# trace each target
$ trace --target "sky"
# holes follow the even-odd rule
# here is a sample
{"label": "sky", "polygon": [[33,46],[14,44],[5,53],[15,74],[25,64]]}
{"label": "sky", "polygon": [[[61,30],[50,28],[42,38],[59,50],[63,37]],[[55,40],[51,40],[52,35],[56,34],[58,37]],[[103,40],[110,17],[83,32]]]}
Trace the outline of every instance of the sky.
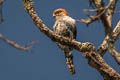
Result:
{"label": "sky", "polygon": [[[103,80],[103,79],[99,72],[88,65],[88,61],[82,55],[82,53],[75,50],[73,50],[74,62],[76,73],[75,75],[71,75],[68,70],[67,66],[65,62],[64,52],[59,49],[55,42],[51,41],[47,36],[40,32],[33,22],[29,15],[26,12],[23,7],[22,0],[5,0],[4,4],[3,5],[3,18],[4,22],[0,25],[0,33],[2,33],[4,37],[5,37],[10,40],[15,41],[19,44],[23,46],[31,42],[31,41],[38,40],[39,42],[33,45],[32,52],[33,53],[29,53],[24,51],[18,50],[12,47],[0,40],[0,80],[89,80]],[[51,29],[52,29],[55,20],[52,16],[53,11],[58,8],[63,8],[67,10],[72,18],[77,19],[87,18],[83,11],[83,9],[89,9],[88,0],[33,0],[35,8],[36,11],[45,24]],[[96,49],[97,49],[104,39],[104,28],[100,21],[96,21],[88,26],[88,27],[83,23],[78,22],[76,23],[77,29],[77,40],[81,42],[91,42],[95,45]],[[113,67],[116,71],[120,73],[120,69],[119,67],[109,52],[107,52],[104,57],[103,57],[108,64]],[[116,24],[120,19],[120,14],[115,14],[113,17],[113,28]],[[118,50],[120,51],[120,40],[118,39],[115,44]],[[120,1],[118,0],[118,6],[120,5]]]}

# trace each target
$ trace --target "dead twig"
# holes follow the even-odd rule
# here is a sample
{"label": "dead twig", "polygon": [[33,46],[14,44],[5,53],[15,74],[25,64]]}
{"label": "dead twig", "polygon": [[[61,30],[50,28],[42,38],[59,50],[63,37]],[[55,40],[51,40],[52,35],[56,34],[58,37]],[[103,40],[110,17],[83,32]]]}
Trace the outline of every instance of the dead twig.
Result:
{"label": "dead twig", "polygon": [[29,49],[31,49],[32,48],[33,44],[34,44],[39,41],[33,41],[28,45],[22,46],[18,44],[14,41],[11,41],[7,39],[1,34],[0,35],[0,39],[4,41],[6,43],[17,49],[22,50],[29,52],[33,51]]}

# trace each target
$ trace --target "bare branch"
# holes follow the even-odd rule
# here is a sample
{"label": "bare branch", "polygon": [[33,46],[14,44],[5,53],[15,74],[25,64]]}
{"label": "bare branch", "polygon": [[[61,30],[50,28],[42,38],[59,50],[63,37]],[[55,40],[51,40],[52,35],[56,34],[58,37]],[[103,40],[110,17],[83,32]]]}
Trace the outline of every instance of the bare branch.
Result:
{"label": "bare branch", "polygon": [[[89,18],[88,19],[79,19],[77,21],[79,21],[84,23],[87,24],[87,25],[99,19],[101,15],[103,15],[107,9],[106,8],[97,9],[97,10],[104,10],[103,11],[95,16],[89,16]],[[96,9],[94,11],[96,11]],[[90,11],[90,10],[89,10]],[[93,11],[93,10],[92,11]]]}
{"label": "bare branch", "polygon": [[[96,16],[88,16],[91,18],[85,19],[77,20],[84,23],[89,24],[99,19],[101,15],[102,16],[104,14],[111,5],[113,3],[109,3],[105,8],[101,7],[93,10],[85,10],[86,12],[91,11],[98,11],[96,12],[100,11],[102,12],[97,13]],[[88,14],[87,13],[87,15],[88,15]]]}
{"label": "bare branch", "polygon": [[[118,39],[120,32],[120,26],[119,28],[120,20],[117,25],[114,29],[111,36],[113,37],[109,38],[111,37],[106,37],[103,42],[98,49],[97,53],[98,51],[99,55],[100,53],[102,57],[103,56],[107,50],[108,48],[111,44],[112,41],[112,43],[113,45],[117,39]],[[112,45],[113,49],[115,47]],[[108,42],[109,39],[109,44]],[[108,47],[108,45],[109,45],[109,46]]]}
{"label": "bare branch", "polygon": [[[84,10],[86,14],[87,13],[86,15],[88,15],[89,17],[88,19],[78,19],[77,21],[79,21],[85,23],[88,25],[89,24],[97,20],[107,11],[109,16],[108,17],[109,17],[109,19],[110,19],[112,14],[113,14],[114,6],[115,4],[112,3],[117,1],[110,1],[109,4],[106,7],[102,7],[102,6],[101,7],[99,6],[100,8],[97,8],[97,9],[92,9],[92,10],[89,9],[89,10],[87,10],[86,9]],[[98,13],[95,16],[90,16],[90,15],[88,15],[88,11],[96,12],[97,11]],[[111,23],[111,22],[108,22]],[[90,1],[91,2],[91,1]],[[97,3],[97,2],[96,2]],[[111,9],[112,8],[112,9]],[[111,14],[111,15],[110,15]],[[110,21],[110,20],[109,20]]]}
{"label": "bare branch", "polygon": [[[111,9],[111,6],[115,6],[115,5],[117,2],[117,0],[109,0],[109,4],[111,4],[111,5],[108,9],[106,13],[108,14],[103,14],[100,18],[105,28],[105,33],[106,35],[104,40],[100,46],[99,47],[97,51],[101,56],[104,56],[105,52],[107,51],[108,47],[109,43],[108,45],[110,39],[113,37],[111,37],[112,33],[112,17],[114,10],[113,12],[114,8]],[[101,8],[99,7],[104,7],[102,0],[94,0],[94,3],[97,9]],[[97,12],[100,13],[100,12],[101,11]],[[109,11],[109,9],[110,9],[110,10]]]}
{"label": "bare branch", "polygon": [[113,32],[113,36],[112,34],[113,37],[110,42],[109,47],[109,51],[114,58],[115,58],[116,62],[120,65],[120,54],[116,49],[114,46],[114,44],[116,40],[120,34],[120,21],[119,21]]}
{"label": "bare branch", "polygon": [[92,43],[89,42],[83,43],[73,40],[70,39],[62,36],[60,36],[56,34],[51,30],[44,24],[43,23],[43,22],[38,16],[34,9],[32,0],[23,0],[23,4],[25,9],[31,17],[33,21],[40,31],[42,32],[52,40],[56,42],[59,42],[61,44],[66,45],[75,49],[84,53],[82,54],[88,59],[90,66],[91,66],[97,69],[101,74],[104,78],[104,79],[111,80],[118,80],[120,79],[120,75],[105,62],[100,55],[96,53],[95,48]]}
{"label": "bare branch", "polygon": [[[108,5],[104,8],[104,5],[103,0],[90,0],[90,4],[94,4],[95,6],[97,8],[91,11],[97,11],[97,15],[95,16],[90,16],[90,18],[86,19],[77,20],[84,23],[89,24],[94,21],[98,20],[100,18],[105,27],[105,31],[106,35],[104,41],[103,42],[99,47],[97,51],[101,56],[103,56],[107,50],[108,49],[108,45],[110,38],[111,40],[112,28],[112,16],[114,12],[115,6],[117,2],[117,0],[110,0]],[[87,10],[90,11],[92,10]],[[106,11],[106,15],[105,13]]]}
{"label": "bare branch", "polygon": [[109,49],[109,51],[116,61],[120,66],[120,54],[116,49],[113,44],[110,44]]}
{"label": "bare branch", "polygon": [[22,50],[29,52],[31,52],[30,48],[32,48],[32,46],[35,42],[36,44],[36,41],[34,41],[30,44],[23,47],[24,46],[21,46],[15,42],[13,41],[11,41],[5,38],[5,36],[4,38],[2,34],[0,34],[0,39],[4,41],[6,43],[17,49]]}

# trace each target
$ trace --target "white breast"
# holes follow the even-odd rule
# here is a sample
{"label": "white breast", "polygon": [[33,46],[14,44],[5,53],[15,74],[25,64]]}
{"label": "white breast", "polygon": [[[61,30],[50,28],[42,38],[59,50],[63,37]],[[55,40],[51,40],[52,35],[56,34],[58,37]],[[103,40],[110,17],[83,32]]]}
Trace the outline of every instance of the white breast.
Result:
{"label": "white breast", "polygon": [[64,16],[63,19],[64,21],[69,23],[74,24],[76,23],[75,19],[72,18],[68,16]]}
{"label": "white breast", "polygon": [[72,30],[72,27],[74,31],[76,21],[74,21],[76,20],[68,16],[59,16],[59,18],[58,16],[54,25],[53,28],[54,31],[59,32],[55,30],[61,30],[62,31],[67,28],[71,28]]}

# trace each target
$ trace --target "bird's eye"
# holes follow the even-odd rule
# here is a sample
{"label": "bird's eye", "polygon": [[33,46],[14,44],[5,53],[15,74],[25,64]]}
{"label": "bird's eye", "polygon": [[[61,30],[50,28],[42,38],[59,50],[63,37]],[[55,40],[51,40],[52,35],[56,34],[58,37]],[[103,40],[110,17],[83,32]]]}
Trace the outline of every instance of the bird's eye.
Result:
{"label": "bird's eye", "polygon": [[55,13],[57,14],[63,12],[61,11],[56,11]]}

